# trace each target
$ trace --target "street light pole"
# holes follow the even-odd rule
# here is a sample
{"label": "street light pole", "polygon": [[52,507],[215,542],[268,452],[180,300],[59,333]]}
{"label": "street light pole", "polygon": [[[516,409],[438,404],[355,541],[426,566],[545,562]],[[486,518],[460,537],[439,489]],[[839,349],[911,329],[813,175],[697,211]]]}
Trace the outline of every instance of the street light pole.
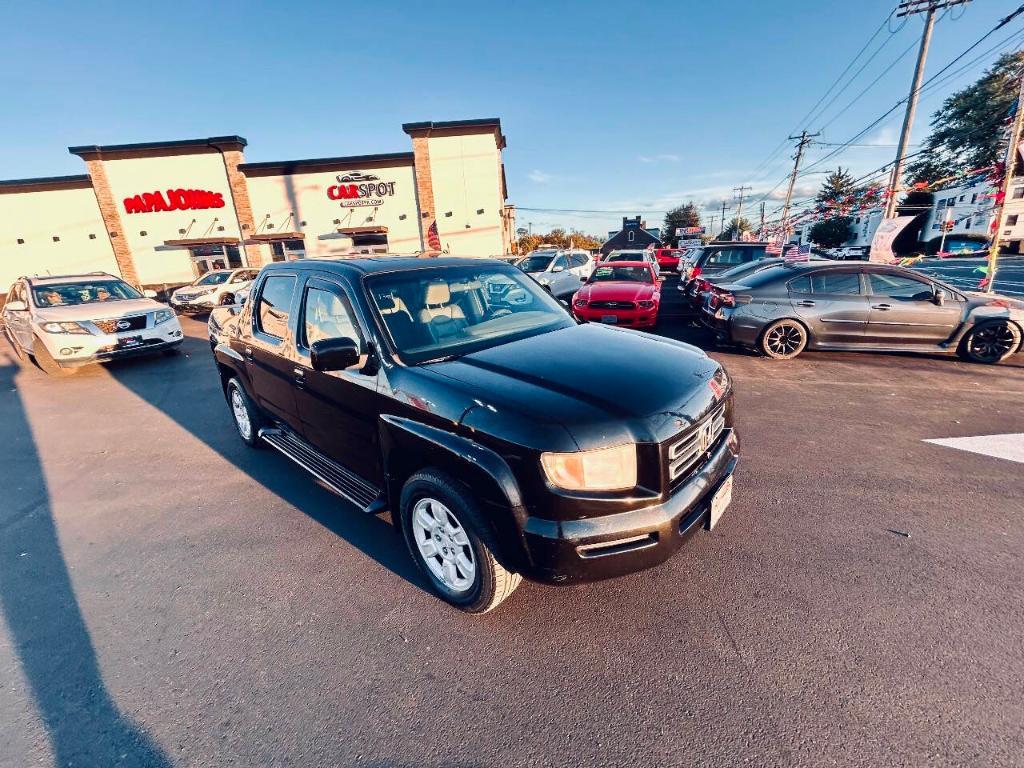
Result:
{"label": "street light pole", "polygon": [[895,161],[889,187],[889,191],[884,218],[893,218],[896,208],[896,196],[901,184],[907,147],[909,143],[919,97],[924,70],[935,22],[936,11],[955,5],[967,3],[971,0],[903,0],[896,9],[896,17],[903,17],[925,12],[926,17],[918,54],[911,90],[909,95]]}

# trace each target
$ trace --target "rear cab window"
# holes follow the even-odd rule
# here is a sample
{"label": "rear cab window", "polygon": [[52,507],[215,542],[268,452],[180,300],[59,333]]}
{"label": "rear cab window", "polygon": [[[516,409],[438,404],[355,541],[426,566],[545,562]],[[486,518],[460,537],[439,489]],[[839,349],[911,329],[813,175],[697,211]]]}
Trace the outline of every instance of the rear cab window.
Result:
{"label": "rear cab window", "polygon": [[287,332],[291,309],[292,297],[296,282],[296,276],[292,274],[272,275],[264,280],[254,311],[254,320],[257,331],[278,340],[285,338]]}

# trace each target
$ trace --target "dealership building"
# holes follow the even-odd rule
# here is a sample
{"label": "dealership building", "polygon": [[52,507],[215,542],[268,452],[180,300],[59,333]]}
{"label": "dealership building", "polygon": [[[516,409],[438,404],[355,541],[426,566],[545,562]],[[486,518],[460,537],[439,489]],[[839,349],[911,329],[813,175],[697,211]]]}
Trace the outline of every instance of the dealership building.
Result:
{"label": "dealership building", "polygon": [[186,283],[212,268],[259,265],[296,258],[376,253],[426,253],[443,251],[456,255],[487,257],[509,253],[514,235],[514,209],[508,205],[502,151],[506,144],[498,118],[457,121],[407,123],[402,126],[412,151],[247,164],[243,154],[248,142],[239,136],[68,148],[85,163],[82,175],[0,181],[0,293],[19,276],[104,271],[122,276],[129,283],[150,287]]}

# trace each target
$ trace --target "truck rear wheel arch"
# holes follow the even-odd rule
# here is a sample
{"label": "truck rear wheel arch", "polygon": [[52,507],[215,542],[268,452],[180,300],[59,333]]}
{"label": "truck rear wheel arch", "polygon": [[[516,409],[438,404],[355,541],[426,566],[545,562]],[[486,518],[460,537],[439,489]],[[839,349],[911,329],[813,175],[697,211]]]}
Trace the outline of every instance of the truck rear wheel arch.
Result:
{"label": "truck rear wheel arch", "polygon": [[465,437],[406,418],[384,415],[381,419],[381,442],[387,496],[393,519],[397,515],[405,482],[414,474],[425,469],[436,469],[468,488],[478,501],[480,509],[494,529],[498,550],[494,554],[502,565],[511,571],[520,572],[529,562],[522,531],[527,515],[514,474],[502,457],[493,451]]}

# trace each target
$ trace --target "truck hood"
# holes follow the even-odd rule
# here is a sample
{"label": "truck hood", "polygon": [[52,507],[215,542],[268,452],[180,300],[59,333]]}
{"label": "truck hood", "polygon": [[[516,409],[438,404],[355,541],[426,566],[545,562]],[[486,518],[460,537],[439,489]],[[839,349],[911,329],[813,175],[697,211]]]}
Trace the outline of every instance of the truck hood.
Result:
{"label": "truck hood", "polygon": [[465,425],[486,430],[487,414],[520,413],[538,421],[560,424],[570,433],[580,450],[628,442],[660,442],[699,420],[729,393],[721,366],[695,347],[675,341],[630,330],[587,324],[554,331],[424,367],[432,374],[460,384],[478,405],[462,416]]}
{"label": "truck hood", "polygon": [[37,316],[41,322],[86,321],[109,319],[114,319],[129,316],[135,316],[167,307],[153,300],[144,298],[140,299],[93,303],[69,306],[44,308],[37,311]]}

